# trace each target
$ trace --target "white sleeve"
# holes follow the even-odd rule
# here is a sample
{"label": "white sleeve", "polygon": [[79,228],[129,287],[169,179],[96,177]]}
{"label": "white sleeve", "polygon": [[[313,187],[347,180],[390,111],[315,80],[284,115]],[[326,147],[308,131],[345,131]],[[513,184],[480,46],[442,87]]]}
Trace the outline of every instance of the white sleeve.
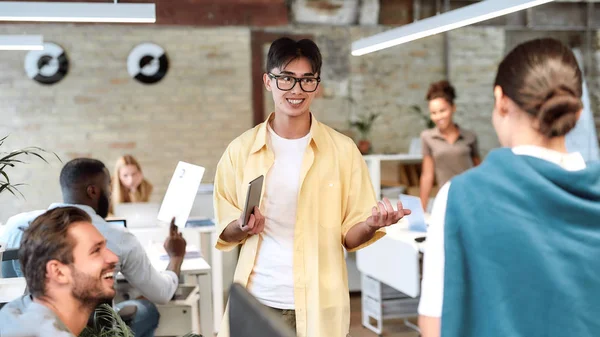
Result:
{"label": "white sleeve", "polygon": [[121,263],[121,272],[127,281],[138,290],[150,301],[157,304],[166,304],[171,300],[177,288],[179,281],[178,275],[171,271],[157,271],[152,265],[144,249],[136,237],[127,231],[121,243],[124,247],[128,247],[128,251],[125,255],[125,259]]}
{"label": "white sleeve", "polygon": [[423,276],[421,288],[421,294],[418,312],[420,315],[432,317],[441,317],[443,304],[444,280],[444,261],[445,263],[444,236],[445,217],[450,181],[441,188],[436,197],[433,205],[432,212],[428,229],[424,255],[423,270]]}

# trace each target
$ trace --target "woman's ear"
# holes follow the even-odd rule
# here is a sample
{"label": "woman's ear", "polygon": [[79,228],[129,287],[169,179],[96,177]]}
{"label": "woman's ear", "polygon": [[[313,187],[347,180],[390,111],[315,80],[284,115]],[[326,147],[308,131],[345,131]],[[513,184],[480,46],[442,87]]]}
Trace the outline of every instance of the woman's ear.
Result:
{"label": "woman's ear", "polygon": [[508,112],[507,103],[508,105],[507,97],[504,95],[503,90],[500,86],[496,85],[494,88],[495,108],[498,112],[499,114],[503,116],[507,114]]}

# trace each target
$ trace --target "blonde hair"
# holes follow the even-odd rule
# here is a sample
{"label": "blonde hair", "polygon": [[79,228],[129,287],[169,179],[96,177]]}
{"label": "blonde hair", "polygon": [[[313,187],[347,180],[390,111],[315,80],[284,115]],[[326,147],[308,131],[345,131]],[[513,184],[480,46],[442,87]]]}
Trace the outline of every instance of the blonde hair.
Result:
{"label": "blonde hair", "polygon": [[153,186],[144,178],[136,190],[135,194],[133,196],[130,192],[121,182],[119,173],[122,168],[129,165],[134,165],[141,174],[142,172],[141,167],[136,159],[130,155],[124,155],[117,160],[112,178],[112,194],[111,199],[113,206],[120,203],[139,202],[148,202],[153,189]]}

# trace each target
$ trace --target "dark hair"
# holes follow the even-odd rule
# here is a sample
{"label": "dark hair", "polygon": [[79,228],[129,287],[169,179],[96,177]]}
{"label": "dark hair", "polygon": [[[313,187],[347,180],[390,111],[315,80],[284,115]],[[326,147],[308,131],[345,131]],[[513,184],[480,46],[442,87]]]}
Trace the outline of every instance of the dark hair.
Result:
{"label": "dark hair", "polygon": [[69,161],[62,169],[60,175],[60,185],[64,195],[65,192],[70,192],[85,186],[84,185],[90,184],[90,182],[100,174],[106,174],[106,167],[101,161],[88,158],[79,158]]}
{"label": "dark hair", "polygon": [[441,98],[445,99],[449,103],[453,105],[456,95],[454,87],[446,80],[435,82],[431,84],[428,90],[426,97],[427,100],[430,101],[434,99]]}
{"label": "dark hair", "polygon": [[59,207],[48,211],[38,217],[25,229],[24,234],[21,240],[19,251],[19,258],[29,291],[35,297],[40,297],[46,295],[46,266],[49,261],[56,260],[64,264],[70,264],[74,262],[73,250],[76,244],[72,238],[68,235],[69,226],[76,222],[91,222],[90,216],[84,211],[75,207]]}
{"label": "dark hair", "polygon": [[267,58],[267,67],[266,71],[270,71],[275,68],[281,69],[288,65],[291,62],[299,58],[304,57],[308,60],[315,75],[320,74],[322,63],[322,57],[319,48],[312,40],[304,39],[296,41],[287,37],[283,37],[274,41],[270,46]]}
{"label": "dark hair", "polygon": [[506,56],[499,66],[494,86],[500,86],[505,94],[510,98],[522,109],[539,120],[539,132],[549,138],[566,135],[575,125],[577,121],[577,113],[584,107],[581,100],[582,90],[582,74],[575,57],[571,50],[555,39],[545,38],[526,42],[517,46]]}

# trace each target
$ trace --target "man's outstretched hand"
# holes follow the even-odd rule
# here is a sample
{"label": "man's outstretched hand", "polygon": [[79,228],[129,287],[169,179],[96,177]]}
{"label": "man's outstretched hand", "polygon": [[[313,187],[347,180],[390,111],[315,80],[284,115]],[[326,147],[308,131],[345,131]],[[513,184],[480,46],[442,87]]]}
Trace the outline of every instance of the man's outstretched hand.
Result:
{"label": "man's outstretched hand", "polygon": [[406,215],[412,214],[409,209],[403,209],[401,201],[398,201],[397,206],[397,210],[394,209],[389,199],[384,197],[382,201],[379,201],[377,205],[372,208],[372,215],[366,219],[366,223],[369,228],[377,229],[389,226],[396,223]]}

